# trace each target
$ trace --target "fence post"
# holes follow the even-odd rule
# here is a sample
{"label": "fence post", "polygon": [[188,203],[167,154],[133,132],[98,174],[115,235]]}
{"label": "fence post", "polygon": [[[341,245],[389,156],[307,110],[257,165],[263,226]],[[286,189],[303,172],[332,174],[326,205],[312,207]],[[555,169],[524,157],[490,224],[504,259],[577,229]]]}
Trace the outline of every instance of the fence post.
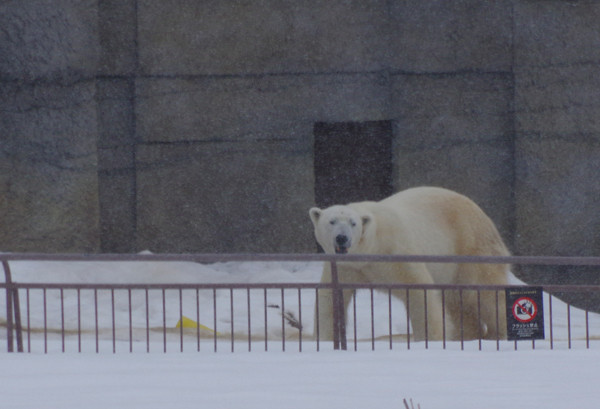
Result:
{"label": "fence post", "polygon": [[17,346],[17,352],[23,352],[23,344],[19,297],[18,290],[13,284],[9,264],[7,260],[2,260],[2,263],[5,274],[7,311],[7,346],[8,352],[14,352],[14,343],[13,330],[16,330]]}
{"label": "fence post", "polygon": [[343,292],[339,285],[339,280],[336,261],[332,261],[331,264],[332,291],[333,313],[333,333],[334,349],[337,350],[341,348],[343,350],[347,350],[346,329],[345,314],[344,307]]}

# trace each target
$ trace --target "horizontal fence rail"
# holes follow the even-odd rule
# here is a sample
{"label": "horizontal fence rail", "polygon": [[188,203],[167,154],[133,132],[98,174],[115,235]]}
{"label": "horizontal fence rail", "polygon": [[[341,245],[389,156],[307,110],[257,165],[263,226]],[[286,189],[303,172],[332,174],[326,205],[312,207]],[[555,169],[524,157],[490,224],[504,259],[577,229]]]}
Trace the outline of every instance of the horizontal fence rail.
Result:
{"label": "horizontal fence rail", "polygon": [[65,254],[57,253],[53,254],[41,253],[0,253],[0,261],[184,261],[202,263],[210,263],[240,261],[288,261],[357,262],[361,261],[370,262],[406,262],[503,264],[526,265],[547,265],[600,266],[600,257],[533,256],[480,256],[430,255],[394,255],[322,254],[301,254],[297,253],[283,254],[214,253],[154,254],[134,253],[122,254],[73,254],[69,253]]}
{"label": "horizontal fence rail", "polygon": [[[503,337],[480,333],[474,339],[463,337],[462,317],[482,314],[479,305],[476,312],[463,310],[463,298],[495,296],[497,324],[506,310],[501,308],[505,287],[490,285],[467,285],[355,283],[340,282],[336,272],[339,263],[370,262],[393,263],[454,263],[600,266],[600,257],[491,257],[469,256],[281,254],[51,254],[5,253],[0,255],[6,281],[0,284],[6,299],[5,317],[7,348],[9,352],[89,351],[134,352],[201,350],[218,351],[288,349],[306,350],[371,348],[475,348],[480,350],[489,345],[499,351],[507,345],[515,349],[524,341],[506,341]],[[238,262],[300,262],[331,263],[333,282],[271,282],[261,283],[169,282],[169,275],[164,275],[164,282],[141,283],[115,282],[100,283],[56,282],[56,277],[46,276],[43,282],[26,282],[13,278],[13,265],[22,262],[36,262],[41,271],[47,262],[182,262],[203,264]],[[572,307],[549,294],[560,292],[599,293],[600,285],[542,285],[545,294],[544,313],[547,323],[545,343],[552,350],[559,344],[569,348],[581,343],[586,348],[600,338],[600,318],[597,314]],[[426,330],[428,326],[427,300],[441,293],[443,308],[451,295],[457,295],[461,306],[461,323],[450,323],[443,312],[443,338],[431,339],[427,331],[423,340],[413,340],[408,308],[400,304],[395,295],[424,297]],[[327,307],[319,304],[319,293],[331,290],[333,298],[333,339],[326,339],[324,329],[314,312]],[[451,340],[447,335],[451,325],[457,326],[460,336]],[[343,307],[342,294],[353,297],[347,309]],[[531,340],[532,348],[539,348],[543,341]]]}

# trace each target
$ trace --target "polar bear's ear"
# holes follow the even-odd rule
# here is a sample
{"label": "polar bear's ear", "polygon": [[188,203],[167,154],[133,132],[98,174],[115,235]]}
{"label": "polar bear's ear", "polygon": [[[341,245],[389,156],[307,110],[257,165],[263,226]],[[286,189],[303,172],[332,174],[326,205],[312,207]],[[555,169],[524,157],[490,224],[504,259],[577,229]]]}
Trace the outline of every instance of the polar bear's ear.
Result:
{"label": "polar bear's ear", "polygon": [[366,214],[368,215],[363,215],[361,216],[362,226],[362,231],[361,240],[365,237],[367,229],[370,228],[370,227],[372,223],[372,219],[371,215],[370,215]]}
{"label": "polar bear's ear", "polygon": [[309,214],[312,221],[315,226],[316,226],[320,217],[322,213],[322,210],[316,207],[314,207],[309,210]]}

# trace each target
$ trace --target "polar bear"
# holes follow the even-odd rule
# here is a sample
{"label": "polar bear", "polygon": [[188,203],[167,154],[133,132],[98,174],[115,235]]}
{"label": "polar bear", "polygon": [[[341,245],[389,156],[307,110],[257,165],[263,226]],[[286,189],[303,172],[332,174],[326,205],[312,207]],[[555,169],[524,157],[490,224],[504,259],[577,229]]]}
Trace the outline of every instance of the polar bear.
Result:
{"label": "polar bear", "polygon": [[[491,219],[471,199],[450,190],[434,187],[416,187],[398,193],[378,202],[363,202],[332,206],[325,209],[311,208],[309,214],[314,226],[316,239],[326,253],[433,255],[466,255],[509,256],[508,251]],[[453,290],[428,290],[426,296],[424,290],[409,290],[408,295],[408,310],[415,340],[441,340],[444,336],[448,339],[506,338],[505,291],[483,290],[478,292],[466,289],[461,291]],[[396,263],[338,262],[339,282],[370,283],[441,284],[478,285],[508,285],[510,267],[504,264]],[[318,324],[320,339],[333,339],[332,290],[320,290],[318,297],[318,312],[315,317],[315,335]],[[330,263],[325,263],[321,283],[331,283]],[[345,290],[343,299],[346,312],[352,296],[351,290]],[[393,293],[406,304],[407,291],[403,289]],[[445,319],[442,311],[444,305]]]}

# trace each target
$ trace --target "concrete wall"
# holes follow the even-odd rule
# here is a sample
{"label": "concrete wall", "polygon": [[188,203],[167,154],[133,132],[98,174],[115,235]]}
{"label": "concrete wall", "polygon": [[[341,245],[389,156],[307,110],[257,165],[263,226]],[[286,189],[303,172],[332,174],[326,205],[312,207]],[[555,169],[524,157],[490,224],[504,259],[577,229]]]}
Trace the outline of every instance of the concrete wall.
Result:
{"label": "concrete wall", "polygon": [[8,1],[0,4],[0,138],[0,249],[4,251],[86,251],[129,252],[147,249],[158,252],[295,252],[315,250],[307,209],[314,204],[313,127],[315,122],[392,120],[394,128],[394,184],[397,189],[423,184],[447,186],[471,196],[493,217],[515,254],[598,254],[600,220],[594,207],[600,191],[597,175],[600,134],[600,24],[600,6],[593,2],[503,0],[413,1],[194,1],[190,0]]}

